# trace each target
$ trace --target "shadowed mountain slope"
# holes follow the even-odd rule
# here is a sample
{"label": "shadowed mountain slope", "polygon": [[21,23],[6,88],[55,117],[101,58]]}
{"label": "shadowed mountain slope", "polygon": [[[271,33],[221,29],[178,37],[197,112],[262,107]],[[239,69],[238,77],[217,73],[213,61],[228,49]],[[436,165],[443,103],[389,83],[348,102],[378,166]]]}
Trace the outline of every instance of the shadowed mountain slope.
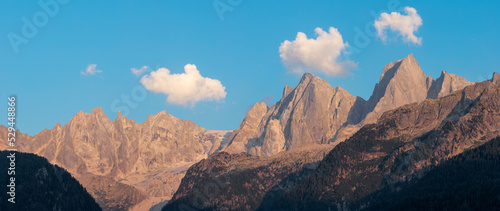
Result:
{"label": "shadowed mountain slope", "polygon": [[[46,159],[33,154],[19,152],[15,152],[15,175],[11,175],[15,178],[15,203],[8,202],[10,188],[8,186],[11,177],[7,172],[0,174],[0,181],[2,181],[0,199],[0,210],[4,211],[31,210],[62,210],[87,211],[102,210],[89,193],[85,189],[82,185],[65,170],[55,165],[50,164]],[[12,152],[6,151],[0,151],[0,166],[7,168],[10,162],[10,158],[8,158]]]}

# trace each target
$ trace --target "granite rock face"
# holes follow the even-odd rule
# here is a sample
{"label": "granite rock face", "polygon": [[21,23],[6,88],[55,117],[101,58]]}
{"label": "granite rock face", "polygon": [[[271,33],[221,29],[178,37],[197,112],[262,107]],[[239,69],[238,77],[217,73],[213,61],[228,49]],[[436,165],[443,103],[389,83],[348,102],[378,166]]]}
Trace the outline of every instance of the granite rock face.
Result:
{"label": "granite rock face", "polygon": [[346,91],[339,87],[332,88],[327,82],[320,78],[309,73],[304,74],[297,87],[293,88],[286,86],[283,91],[283,95],[281,99],[269,109],[263,103],[255,104],[241,124],[239,129],[234,132],[227,147],[222,150],[232,153],[246,152],[252,155],[267,156],[309,144],[327,144],[332,140],[338,130],[346,124],[350,124],[359,122],[362,116],[362,109],[365,102],[362,98],[352,96]]}
{"label": "granite rock face", "polygon": [[494,72],[491,81],[493,84],[500,85],[500,74],[496,72]]}
{"label": "granite rock face", "polygon": [[245,152],[247,151],[247,141],[255,137],[259,136],[257,129],[262,119],[269,109],[265,103],[261,102],[255,104],[248,112],[246,116],[241,123],[238,130],[233,133],[229,139],[227,146],[224,150],[230,153],[234,153]]}
{"label": "granite rock face", "polygon": [[442,71],[441,75],[435,82],[434,80],[432,84],[428,91],[427,98],[434,99],[436,99],[440,97],[443,97],[451,93],[456,90],[462,89],[467,86],[472,84],[474,83],[467,81],[464,77]]}
{"label": "granite rock face", "polygon": [[345,90],[339,87],[334,88],[324,80],[309,73],[304,74],[296,88],[285,86],[282,98],[269,109],[263,102],[255,104],[230,139],[229,143],[223,151],[234,153],[246,152],[252,155],[267,156],[309,144],[337,144],[347,139],[364,125],[375,123],[384,112],[411,103],[420,102],[426,99],[441,97],[472,84],[460,76],[448,73],[443,71],[440,77],[436,80],[424,73],[411,53],[406,58],[386,64],[380,77],[380,81],[376,85],[372,95],[368,101],[351,95]]}
{"label": "granite rock face", "polygon": [[[110,121],[104,114],[101,108],[97,106],[90,114],[80,111],[64,126],[58,124],[51,130],[46,129],[32,137],[24,135],[18,143],[18,150],[25,152],[30,152],[47,158],[51,163],[56,164],[66,169],[80,181],[105,210],[121,210],[129,208],[144,200],[155,199],[170,199],[176,190],[188,167],[221,148],[221,144],[228,138],[230,131],[209,131],[188,120],[182,120],[171,115],[164,111],[151,115],[141,124],[122,116],[120,112],[114,121]],[[115,188],[102,188],[108,185]],[[5,135],[6,129],[1,134]]]}
{"label": "granite rock face", "polygon": [[411,53],[408,57],[385,65],[379,82],[375,87],[373,93],[368,102],[365,119],[363,120],[363,124],[368,124],[375,123],[380,116],[386,111],[393,109],[406,104],[423,101],[427,96],[428,83],[433,81],[429,77],[428,79]]}

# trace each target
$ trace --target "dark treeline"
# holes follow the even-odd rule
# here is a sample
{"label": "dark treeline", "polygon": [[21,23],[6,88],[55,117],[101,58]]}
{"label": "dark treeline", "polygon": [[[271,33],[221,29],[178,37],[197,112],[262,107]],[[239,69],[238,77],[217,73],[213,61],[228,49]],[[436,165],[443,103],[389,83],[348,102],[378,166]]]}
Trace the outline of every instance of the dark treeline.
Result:
{"label": "dark treeline", "polygon": [[35,211],[56,210],[78,211],[79,210],[85,211],[102,210],[99,206],[82,185],[65,170],[55,165],[50,164],[46,159],[33,154],[17,152],[15,154],[15,204],[8,202],[9,195],[5,194],[10,190],[7,186],[11,177],[7,171],[11,162],[7,157],[10,152],[4,151],[0,151],[0,179],[1,183],[0,188],[0,210],[5,211],[15,210],[24,211],[31,210]]}

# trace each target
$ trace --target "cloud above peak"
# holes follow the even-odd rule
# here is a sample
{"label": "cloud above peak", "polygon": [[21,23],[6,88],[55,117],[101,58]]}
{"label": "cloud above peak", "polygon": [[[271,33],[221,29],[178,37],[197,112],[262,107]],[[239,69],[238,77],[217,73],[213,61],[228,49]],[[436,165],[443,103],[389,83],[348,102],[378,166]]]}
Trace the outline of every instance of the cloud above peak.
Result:
{"label": "cloud above peak", "polygon": [[291,41],[285,40],[281,45],[279,49],[281,59],[288,71],[293,73],[300,74],[307,72],[319,72],[329,76],[346,75],[350,69],[356,67],[355,63],[351,61],[341,59],[341,56],[345,51],[349,44],[344,43],[342,36],[336,28],[332,27],[331,26],[327,32],[318,27],[315,29],[316,39],[308,39],[306,35],[302,32],[298,32],[295,40]]}
{"label": "cloud above peak", "polygon": [[387,35],[386,31],[389,30],[394,32],[402,36],[404,42],[410,42],[421,46],[422,41],[422,37],[418,37],[414,34],[418,29],[422,24],[423,26],[422,19],[415,8],[409,7],[408,6],[403,9],[406,15],[396,12],[392,12],[391,14],[385,13],[380,14],[379,18],[375,21],[374,26],[377,31],[377,36],[383,41],[387,41]]}
{"label": "cloud above peak", "polygon": [[186,106],[189,105],[192,107],[199,101],[218,101],[225,98],[227,94],[224,87],[219,80],[201,76],[195,65],[192,64],[188,64],[184,66],[185,73],[173,74],[166,68],[160,68],[156,71],[154,71],[149,74],[143,76],[140,81],[147,90],[157,93],[162,93],[168,96],[167,99],[167,103]]}
{"label": "cloud above peak", "polygon": [[96,67],[98,65],[94,64],[90,64],[86,69],[87,70],[83,71],[79,72],[83,75],[94,75],[98,73],[99,73],[103,72],[101,70],[97,70]]}

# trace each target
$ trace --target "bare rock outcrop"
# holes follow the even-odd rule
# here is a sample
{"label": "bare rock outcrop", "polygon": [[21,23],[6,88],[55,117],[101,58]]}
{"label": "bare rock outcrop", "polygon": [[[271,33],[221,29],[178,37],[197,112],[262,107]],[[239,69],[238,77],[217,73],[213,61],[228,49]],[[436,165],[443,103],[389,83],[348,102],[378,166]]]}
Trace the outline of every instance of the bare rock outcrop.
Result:
{"label": "bare rock outcrop", "polygon": [[494,72],[491,81],[493,84],[500,85],[500,74],[496,72]]}
{"label": "bare rock outcrop", "polygon": [[365,120],[363,120],[363,124],[368,124],[375,123],[380,116],[386,111],[393,109],[406,104],[423,101],[427,96],[427,88],[430,80],[421,69],[418,63],[411,53],[410,55],[405,58],[385,65],[379,83],[376,85],[372,95],[368,101],[368,103]]}
{"label": "bare rock outcrop", "polygon": [[442,71],[441,76],[435,81],[434,81],[429,89],[427,94],[427,98],[434,99],[436,99],[440,97],[443,97],[457,90],[462,89],[467,86],[473,84],[473,82],[470,82],[461,76],[460,76]]}
{"label": "bare rock outcrop", "polygon": [[258,103],[254,106],[230,139],[229,145],[224,151],[233,153],[244,152],[260,156],[267,156],[313,143],[322,144],[327,144],[333,139],[338,130],[346,125],[359,122],[362,118],[363,106],[365,102],[362,98],[353,96],[343,89],[339,87],[332,88],[325,80],[306,72],[301,79],[298,85],[294,88],[287,86],[284,88],[282,98],[268,110],[264,109],[264,105]]}
{"label": "bare rock outcrop", "polygon": [[229,139],[227,146],[224,150],[230,153],[246,152],[247,150],[248,139],[249,140],[258,136],[257,129],[262,119],[269,109],[264,102],[259,102],[254,105],[248,112],[246,116],[241,123],[238,129],[233,133]]}

